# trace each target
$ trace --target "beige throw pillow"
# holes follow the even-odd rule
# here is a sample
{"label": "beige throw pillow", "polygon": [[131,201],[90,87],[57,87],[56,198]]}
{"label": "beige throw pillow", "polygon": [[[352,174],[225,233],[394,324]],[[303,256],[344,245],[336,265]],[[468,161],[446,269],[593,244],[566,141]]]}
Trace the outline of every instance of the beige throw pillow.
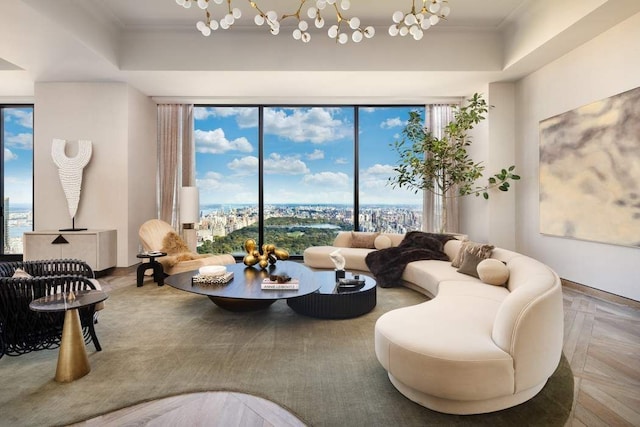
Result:
{"label": "beige throw pillow", "polygon": [[389,236],[384,235],[380,235],[376,237],[374,241],[374,245],[375,249],[379,250],[388,248],[392,246],[392,242]]}
{"label": "beige throw pillow", "polygon": [[374,243],[377,236],[378,237],[379,233],[369,233],[357,232],[351,231],[351,248],[363,248],[372,249],[376,248]]}
{"label": "beige throw pillow", "polygon": [[491,258],[481,261],[477,266],[477,271],[479,279],[483,282],[492,285],[501,286],[505,285],[510,275],[509,268],[502,262],[496,259]]}

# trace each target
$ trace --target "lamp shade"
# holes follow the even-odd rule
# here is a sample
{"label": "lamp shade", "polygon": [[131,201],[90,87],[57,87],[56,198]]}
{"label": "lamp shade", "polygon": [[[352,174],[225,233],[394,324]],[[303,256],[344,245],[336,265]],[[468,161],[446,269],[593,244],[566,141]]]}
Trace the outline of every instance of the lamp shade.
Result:
{"label": "lamp shade", "polygon": [[183,224],[194,224],[199,222],[199,195],[198,188],[194,186],[187,187],[182,187],[180,195],[180,222]]}

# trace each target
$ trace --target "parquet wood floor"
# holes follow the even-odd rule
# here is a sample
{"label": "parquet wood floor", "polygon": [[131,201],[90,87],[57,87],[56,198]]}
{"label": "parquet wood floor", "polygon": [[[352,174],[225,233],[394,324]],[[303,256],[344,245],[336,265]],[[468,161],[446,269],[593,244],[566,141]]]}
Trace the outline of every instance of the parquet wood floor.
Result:
{"label": "parquet wood floor", "polygon": [[[571,365],[574,374],[575,388],[573,409],[565,427],[600,426],[640,426],[640,312],[639,303],[629,300],[629,305],[608,301],[592,295],[592,290],[573,286],[563,288],[565,322],[564,339],[564,352]],[[280,407],[263,402],[257,402],[239,393],[200,393],[192,395],[164,399],[125,409],[79,424],[80,426],[107,425],[183,425],[186,421],[189,425],[288,426],[299,426],[303,424]],[[135,281],[135,269],[121,269],[102,279],[106,290],[128,285]],[[144,286],[156,286],[147,277]]]}

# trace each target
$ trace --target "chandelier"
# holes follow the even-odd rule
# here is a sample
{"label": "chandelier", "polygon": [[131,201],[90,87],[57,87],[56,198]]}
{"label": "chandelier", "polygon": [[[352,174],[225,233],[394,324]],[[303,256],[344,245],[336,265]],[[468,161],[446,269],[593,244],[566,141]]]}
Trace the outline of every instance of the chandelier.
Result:
{"label": "chandelier", "polygon": [[[296,10],[282,15],[273,10],[264,11],[258,4],[258,0],[246,0],[255,11],[254,22],[258,27],[267,26],[271,35],[279,35],[282,22],[288,19],[297,19],[297,25],[292,31],[292,38],[307,43],[311,41],[310,25],[306,18],[310,20],[317,29],[322,29],[325,25],[325,17],[336,22],[328,28],[327,35],[340,44],[345,44],[351,39],[354,43],[359,43],[365,38],[372,38],[375,34],[375,28],[371,25],[364,27],[358,17],[345,15],[351,5],[351,0],[292,0],[293,3],[298,2]],[[447,17],[450,12],[447,0],[412,0],[411,10],[407,13],[399,10],[391,15],[392,23],[387,32],[392,36],[405,36],[410,35],[416,40],[422,39],[425,31]],[[203,36],[210,36],[212,32],[220,29],[226,30],[232,27],[242,16],[241,10],[231,4],[242,0],[176,0],[176,3],[188,9],[194,3],[205,12],[205,18],[197,22],[196,27]],[[212,4],[219,5],[222,11],[216,17],[209,8]],[[314,6],[307,6],[306,13],[302,13],[306,3],[314,3]],[[421,5],[416,8],[416,2]],[[226,2],[226,7],[222,6]]]}

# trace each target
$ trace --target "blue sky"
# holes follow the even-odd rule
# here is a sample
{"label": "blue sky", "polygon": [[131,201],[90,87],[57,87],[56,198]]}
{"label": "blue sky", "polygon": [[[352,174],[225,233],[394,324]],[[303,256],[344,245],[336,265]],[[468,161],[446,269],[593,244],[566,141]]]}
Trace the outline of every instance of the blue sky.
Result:
{"label": "blue sky", "polygon": [[[302,204],[353,204],[354,126],[354,107],[264,107],[265,204],[289,203]],[[226,203],[242,203],[257,204],[258,182],[258,107],[195,107],[195,131],[197,184],[200,190],[201,204]],[[389,145],[398,138],[412,107],[359,107],[360,168],[360,204],[421,204],[421,196],[402,190],[394,190],[386,184],[398,157]]]}
{"label": "blue sky", "polygon": [[10,205],[23,204],[32,205],[33,147],[33,108],[7,108],[3,110],[4,132],[4,189],[5,197],[10,197]]}

